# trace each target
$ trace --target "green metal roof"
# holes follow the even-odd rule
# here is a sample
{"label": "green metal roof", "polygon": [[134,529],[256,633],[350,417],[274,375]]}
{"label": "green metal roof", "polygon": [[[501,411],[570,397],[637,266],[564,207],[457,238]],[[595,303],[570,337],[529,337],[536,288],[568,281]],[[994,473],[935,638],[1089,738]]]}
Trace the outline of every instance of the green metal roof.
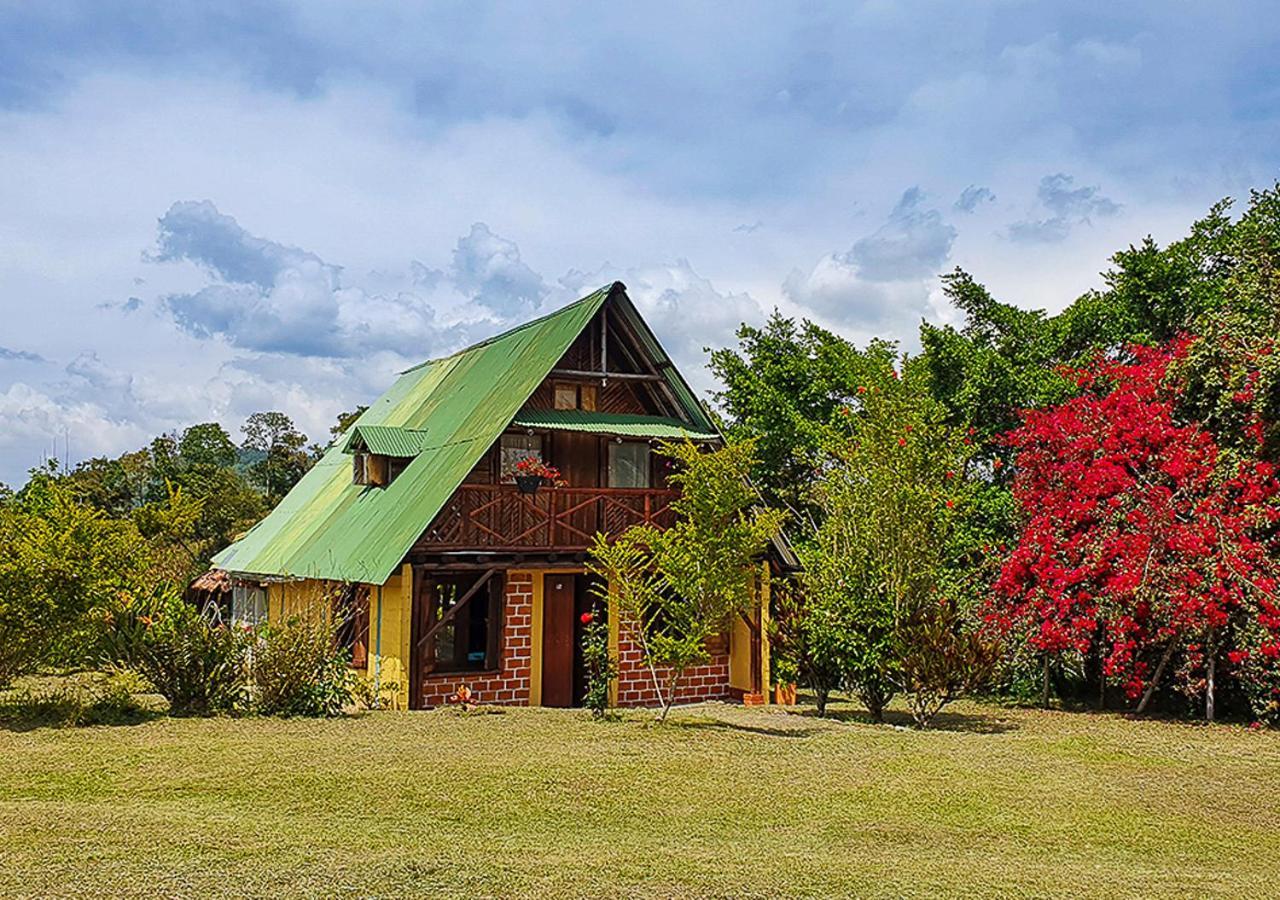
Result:
{"label": "green metal roof", "polygon": [[615,282],[560,310],[444,358],[428,361],[405,372],[354,424],[367,441],[377,425],[392,431],[426,431],[406,469],[386,487],[353,484],[349,457],[343,453],[351,431],[332,446],[271,513],[236,542],[213,557],[214,566],[240,573],[382,584],[392,575],[418,537],[607,300],[640,336],[697,432],[714,434],[716,429],[625,294],[624,286]]}
{"label": "green metal roof", "polygon": [[354,453],[360,446],[374,454],[396,457],[415,457],[428,446],[428,432],[423,429],[413,429],[393,426],[356,424],[350,429],[342,447],[343,453]]}
{"label": "green metal roof", "polygon": [[672,418],[640,415],[567,409],[563,410],[524,410],[517,414],[511,424],[527,428],[572,431],[645,438],[678,440],[684,438],[695,440],[716,440],[720,436],[713,432],[700,431],[677,419]]}

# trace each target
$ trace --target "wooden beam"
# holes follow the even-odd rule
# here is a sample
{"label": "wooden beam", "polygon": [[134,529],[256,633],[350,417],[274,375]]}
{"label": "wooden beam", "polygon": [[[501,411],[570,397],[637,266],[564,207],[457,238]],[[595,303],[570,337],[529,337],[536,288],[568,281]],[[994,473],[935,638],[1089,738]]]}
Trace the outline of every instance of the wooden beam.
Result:
{"label": "wooden beam", "polygon": [[490,567],[468,590],[449,611],[449,612],[434,625],[418,640],[417,647],[419,653],[423,651],[427,642],[457,615],[498,570],[498,567]]}
{"label": "wooden beam", "polygon": [[658,382],[663,380],[661,376],[652,374],[609,372],[586,370],[556,368],[551,370],[551,375],[565,377],[600,379],[609,379],[652,382]]}

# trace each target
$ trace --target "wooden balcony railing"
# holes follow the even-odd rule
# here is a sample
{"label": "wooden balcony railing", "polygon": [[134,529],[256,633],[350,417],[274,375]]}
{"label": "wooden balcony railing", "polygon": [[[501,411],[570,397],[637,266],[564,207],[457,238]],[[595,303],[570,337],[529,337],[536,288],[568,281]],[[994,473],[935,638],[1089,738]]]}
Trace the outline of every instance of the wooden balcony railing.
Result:
{"label": "wooden balcony railing", "polygon": [[513,485],[474,484],[461,486],[414,547],[423,550],[481,549],[508,552],[534,550],[569,551],[587,549],[598,531],[613,536],[636,524],[646,523],[665,528],[673,524],[675,516],[669,505],[679,494],[671,490],[573,487],[543,488],[533,495],[520,494]]}

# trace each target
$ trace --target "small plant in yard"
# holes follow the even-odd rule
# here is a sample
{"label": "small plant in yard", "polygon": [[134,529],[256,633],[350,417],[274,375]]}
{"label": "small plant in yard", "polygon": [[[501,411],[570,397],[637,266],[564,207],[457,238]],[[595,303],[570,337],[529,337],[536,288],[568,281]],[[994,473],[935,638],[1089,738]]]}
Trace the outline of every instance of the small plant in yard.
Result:
{"label": "small plant in yard", "polygon": [[597,609],[582,614],[581,621],[583,625],[582,654],[587,677],[584,704],[595,718],[605,718],[608,709],[610,683],[617,674],[617,665],[609,649],[609,626]]}
{"label": "small plant in yard", "polygon": [[322,611],[293,616],[279,624],[261,626],[258,632],[259,643],[253,651],[251,667],[255,708],[264,715],[315,717],[339,716],[355,699],[354,674],[349,666],[349,651],[334,645],[335,624]]}
{"label": "small plant in yard", "polygon": [[454,693],[449,696],[446,700],[447,704],[457,708],[464,712],[469,712],[478,708],[480,704],[478,699],[470,687],[464,684],[457,687]]}
{"label": "small plant in yard", "polygon": [[209,715],[233,711],[243,704],[246,686],[245,659],[251,638],[245,631],[212,623],[198,610],[171,589],[159,589],[150,596],[134,597],[124,596],[102,615],[101,655],[104,662],[127,667],[141,674],[170,704],[171,715]]}

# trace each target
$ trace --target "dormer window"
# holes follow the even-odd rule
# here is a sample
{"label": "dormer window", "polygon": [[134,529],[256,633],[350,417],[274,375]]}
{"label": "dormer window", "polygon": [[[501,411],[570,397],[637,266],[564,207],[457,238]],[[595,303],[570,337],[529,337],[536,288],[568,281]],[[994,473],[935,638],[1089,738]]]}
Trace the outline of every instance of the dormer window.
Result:
{"label": "dormer window", "polygon": [[414,458],[422,452],[426,445],[426,431],[393,426],[357,425],[352,428],[342,447],[343,452],[352,454],[352,484],[384,487],[391,484],[412,462]]}

